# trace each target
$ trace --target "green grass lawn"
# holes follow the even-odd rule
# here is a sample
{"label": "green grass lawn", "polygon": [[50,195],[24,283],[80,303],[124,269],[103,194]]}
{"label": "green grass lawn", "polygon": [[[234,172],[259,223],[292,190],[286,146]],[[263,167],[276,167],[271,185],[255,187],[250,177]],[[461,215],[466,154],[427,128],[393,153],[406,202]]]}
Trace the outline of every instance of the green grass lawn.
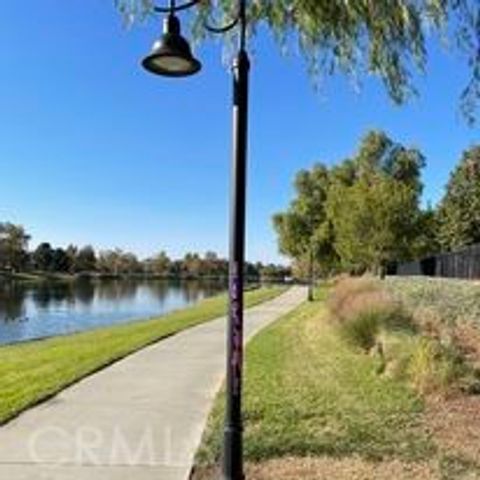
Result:
{"label": "green grass lawn", "polygon": [[[221,295],[203,301],[188,309],[176,311],[156,319],[94,330],[88,332],[9,346],[0,347],[0,424],[4,423],[25,409],[57,393],[74,382],[139,349],[180,331],[224,315],[226,310],[226,295]],[[282,287],[269,287],[248,291],[245,298],[247,308],[276,297],[286,289]]]}
{"label": "green grass lawn", "polygon": [[[261,332],[248,344],[244,398],[245,438],[245,456],[247,461],[255,463],[281,458],[298,458],[328,456],[333,458],[358,457],[373,461],[396,458],[403,462],[413,462],[430,457],[434,447],[420,426],[423,404],[420,398],[404,384],[379,375],[375,359],[352,348],[341,338],[326,318],[325,302],[321,299],[311,304],[304,304],[295,311]],[[218,464],[221,453],[223,410],[223,393],[221,393],[212,412],[197,458],[199,477],[203,479],[201,471],[209,471],[212,465]],[[308,478],[329,478],[318,476]],[[293,475],[284,478],[297,478]]]}

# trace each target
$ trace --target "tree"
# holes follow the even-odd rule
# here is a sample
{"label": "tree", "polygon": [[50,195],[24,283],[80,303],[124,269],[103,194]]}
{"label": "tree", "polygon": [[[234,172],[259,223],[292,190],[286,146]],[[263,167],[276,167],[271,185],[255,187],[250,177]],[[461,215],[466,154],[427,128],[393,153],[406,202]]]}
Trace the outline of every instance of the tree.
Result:
{"label": "tree", "polygon": [[68,258],[69,269],[68,272],[72,274],[75,273],[76,264],[76,260],[78,252],[78,247],[72,244],[71,244],[67,247],[65,252]]}
{"label": "tree", "polygon": [[421,172],[425,165],[425,159],[421,152],[414,148],[408,148],[393,140],[383,131],[372,130],[365,135],[361,140],[360,147],[355,158],[347,166],[354,169],[354,179],[368,178],[379,172],[383,172],[394,180],[401,182],[409,186],[420,195],[423,189],[423,185],[421,179]]}
{"label": "tree", "polygon": [[96,255],[94,250],[92,246],[88,245],[79,250],[76,255],[74,263],[74,270],[77,272],[90,272],[95,271],[96,267]]}
{"label": "tree", "polygon": [[7,222],[5,223],[0,223],[0,268],[10,270],[15,272],[23,268],[27,261],[28,255],[27,250],[30,237],[21,225],[16,225]]}
{"label": "tree", "polygon": [[273,264],[269,264],[264,266],[263,265],[260,271],[260,275],[262,280],[271,281],[279,281],[283,282],[286,277],[290,276],[291,270],[287,267]]}
{"label": "tree", "polygon": [[[251,0],[249,4],[249,15],[251,30],[254,34],[260,22],[267,25],[283,49],[293,38],[297,41],[311,71],[314,76],[341,72],[357,79],[366,73],[375,75],[382,80],[390,97],[397,103],[402,103],[416,92],[412,80],[415,69],[424,72],[428,62],[427,44],[435,34],[442,45],[449,45],[462,53],[473,73],[461,97],[461,106],[468,119],[473,121],[475,110],[480,93],[480,54],[478,50],[478,35],[480,28],[480,3],[476,0],[357,0],[353,1],[337,0],[324,1],[314,0],[291,0],[275,1]],[[226,0],[219,2],[204,0],[199,4],[197,20],[194,24],[194,33],[202,38],[206,30],[200,28],[207,17],[230,18],[235,11],[238,0]],[[129,22],[138,18],[144,18],[153,7],[154,0],[115,0],[117,7]]]}
{"label": "tree", "polygon": [[52,263],[54,251],[49,243],[45,242],[39,244],[35,250],[32,254],[32,258],[33,264],[35,269],[43,271],[48,271],[52,269]]}
{"label": "tree", "polygon": [[333,230],[335,249],[341,260],[343,267],[357,271],[371,270],[382,273],[389,262],[409,259],[425,251],[431,229],[422,232],[421,227],[429,225],[427,216],[423,216],[419,206],[423,185],[421,179],[421,172],[425,165],[425,158],[419,150],[403,146],[381,131],[370,131],[362,139],[358,150],[355,156],[332,169],[330,187],[327,204],[327,217]]}
{"label": "tree", "polygon": [[104,250],[99,252],[97,260],[97,267],[100,272],[107,274],[113,275],[117,275],[121,273],[122,263],[122,258],[123,253],[119,248],[114,250]]}
{"label": "tree", "polygon": [[182,269],[184,273],[187,277],[197,277],[201,275],[202,262],[199,254],[195,253],[187,253],[184,257],[182,263]]}
{"label": "tree", "polygon": [[162,251],[156,255],[151,261],[151,265],[152,271],[155,275],[166,276],[170,275],[171,264],[171,260],[168,256],[165,251]]}
{"label": "tree", "polygon": [[439,240],[444,249],[453,249],[480,242],[480,146],[475,146],[464,152],[460,162],[452,174],[448,183],[445,195],[440,204],[438,212],[439,230]]}
{"label": "tree", "polygon": [[[273,219],[274,227],[278,236],[280,252],[286,255],[295,261],[307,263],[309,267],[307,275],[312,286],[316,271],[328,272],[335,260],[335,254],[332,241],[332,233],[325,208],[330,182],[328,169],[323,164],[317,164],[310,170],[303,170],[298,173],[295,180],[295,188],[296,194],[287,211],[275,215]],[[310,299],[313,293],[310,289]]]}
{"label": "tree", "polygon": [[204,256],[202,263],[202,267],[201,269],[202,275],[210,276],[213,277],[222,275],[223,272],[221,271],[222,267],[221,262],[217,254],[211,251],[207,251]]}
{"label": "tree", "polygon": [[56,248],[53,252],[51,262],[51,269],[56,272],[60,272],[65,273],[71,271],[71,265],[70,258],[66,251],[62,248]]}
{"label": "tree", "polygon": [[418,235],[412,244],[411,253],[411,259],[418,259],[436,254],[441,251],[441,246],[438,233],[440,226],[437,211],[429,205],[426,209],[421,211],[419,216],[417,228]]}
{"label": "tree", "polygon": [[143,267],[134,253],[126,252],[118,248],[112,250],[104,250],[99,253],[96,263],[97,268],[100,272],[112,275],[128,274],[139,273],[143,272]]}
{"label": "tree", "polygon": [[327,210],[335,232],[335,248],[344,267],[352,271],[359,272],[370,271],[377,274],[383,273],[389,262],[410,259],[412,244],[417,237],[419,212],[418,197],[413,188],[382,173],[375,173],[372,177],[359,179],[353,186],[334,185],[330,191]]}
{"label": "tree", "polygon": [[137,257],[134,253],[130,252],[124,252],[121,258],[122,264],[122,273],[130,275],[135,274],[142,273],[143,268]]}
{"label": "tree", "polygon": [[362,138],[359,149],[354,156],[329,169],[322,165],[315,165],[311,171],[299,171],[295,181],[296,195],[286,212],[274,216],[274,225],[278,235],[280,251],[292,259],[295,273],[304,277],[316,272],[325,274],[335,270],[341,264],[344,268],[360,271],[369,270],[381,272],[390,261],[408,259],[415,255],[424,253],[434,231],[433,220],[430,213],[423,213],[419,206],[422,189],[421,172],[426,160],[416,148],[408,148],[390,138],[382,131],[370,131]]}

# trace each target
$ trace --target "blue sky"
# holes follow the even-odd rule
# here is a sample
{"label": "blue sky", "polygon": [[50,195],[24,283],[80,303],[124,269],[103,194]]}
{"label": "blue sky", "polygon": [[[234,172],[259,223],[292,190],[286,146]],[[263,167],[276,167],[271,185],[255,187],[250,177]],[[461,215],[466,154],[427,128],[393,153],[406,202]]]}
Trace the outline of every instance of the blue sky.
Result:
{"label": "blue sky", "polygon": [[[33,237],[32,245],[47,240],[56,245],[92,243],[96,248],[121,247],[145,256],[165,248],[173,257],[183,255],[187,250],[227,252],[228,198],[231,123],[230,118],[231,82],[229,72],[222,63],[222,50],[218,41],[201,45],[196,52],[205,65],[202,74],[190,79],[166,80],[150,76],[139,68],[139,59],[146,53],[160,29],[160,22],[153,21],[125,30],[111,0],[41,0],[26,2],[3,0],[0,27],[0,220],[24,224]],[[458,97],[469,76],[462,59],[432,48],[429,75],[417,82],[422,97],[401,108],[393,106],[377,79],[365,80],[361,94],[355,93],[348,81],[340,77],[328,78],[318,93],[314,90],[303,61],[296,56],[281,56],[265,31],[254,42],[252,77],[248,225],[248,257],[253,260],[276,261],[280,259],[271,225],[271,214],[286,207],[292,194],[291,182],[296,171],[321,161],[332,164],[353,152],[362,134],[370,128],[381,128],[398,141],[419,147],[427,157],[425,201],[437,201],[461,152],[478,140],[478,129],[469,128],[458,114]]]}

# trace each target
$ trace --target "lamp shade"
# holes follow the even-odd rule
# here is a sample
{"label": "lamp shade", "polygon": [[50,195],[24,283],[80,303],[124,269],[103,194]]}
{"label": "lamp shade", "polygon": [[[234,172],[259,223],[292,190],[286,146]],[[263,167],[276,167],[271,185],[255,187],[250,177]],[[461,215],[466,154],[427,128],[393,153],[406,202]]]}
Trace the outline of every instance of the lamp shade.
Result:
{"label": "lamp shade", "polygon": [[159,40],[155,42],[151,52],[148,56],[143,59],[142,64],[145,69],[153,74],[171,77],[181,77],[193,75],[201,70],[201,64],[193,55],[189,44],[185,38],[181,35],[180,23],[178,19],[175,15],[171,14],[165,19],[163,34]]}

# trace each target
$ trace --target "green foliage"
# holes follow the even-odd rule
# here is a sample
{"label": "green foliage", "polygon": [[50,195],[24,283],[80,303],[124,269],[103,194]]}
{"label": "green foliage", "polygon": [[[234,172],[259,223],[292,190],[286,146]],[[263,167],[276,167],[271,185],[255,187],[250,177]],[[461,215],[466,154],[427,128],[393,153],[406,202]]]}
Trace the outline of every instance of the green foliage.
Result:
{"label": "green foliage", "polygon": [[11,223],[0,223],[0,269],[6,269],[14,272],[19,270],[24,267],[27,260],[27,249],[30,238],[21,225],[15,225]]}
{"label": "green foliage", "polygon": [[417,237],[412,241],[410,258],[418,259],[435,254],[441,251],[441,247],[438,234],[439,226],[439,219],[437,213],[438,212],[429,205],[426,209],[419,212],[417,227]]}
{"label": "green foliage", "polygon": [[299,262],[309,263],[313,261],[318,271],[327,271],[336,260],[335,252],[333,251],[331,238],[332,232],[326,216],[325,206],[329,187],[329,171],[323,164],[317,164],[310,170],[303,170],[298,173],[295,180],[295,186],[296,196],[290,205],[287,211],[274,216],[273,222],[278,235],[280,251]]}
{"label": "green foliage", "polygon": [[439,206],[439,237],[442,247],[448,249],[453,249],[480,242],[480,146],[475,146],[464,153],[460,163],[452,174],[448,184],[446,193]]}
{"label": "green foliage", "polygon": [[362,139],[357,153],[352,163],[356,179],[368,179],[377,174],[383,174],[392,179],[410,187],[419,194],[422,192],[423,186],[421,182],[421,171],[425,166],[425,159],[421,152],[414,148],[408,148],[399,143],[394,141],[381,131],[372,130],[365,135]]}
{"label": "green foliage", "polygon": [[[0,425],[32,405],[60,391],[72,383],[113,362],[150,344],[175,333],[224,315],[227,301],[226,295],[222,295],[205,300],[188,309],[176,311],[156,319],[124,325],[97,329],[92,331],[35,342],[28,342],[16,345],[0,347]],[[246,293],[245,298],[247,308],[273,298],[285,290],[279,287],[254,289]]]}
{"label": "green foliage", "polygon": [[[357,79],[365,74],[374,74],[382,80],[391,98],[398,103],[404,102],[415,90],[412,80],[415,70],[424,71],[428,61],[427,47],[428,37],[436,36],[445,45],[463,53],[472,71],[471,78],[462,95],[461,105],[468,119],[472,120],[480,93],[480,57],[478,53],[478,33],[480,22],[480,6],[477,0],[357,0],[353,1],[335,0],[253,0],[248,2],[249,8],[250,31],[254,34],[260,24],[267,24],[283,50],[296,41],[314,77],[341,72]],[[223,0],[216,2],[205,0],[200,3],[197,21],[194,25],[194,32],[201,37],[206,35],[201,26],[205,19],[211,16],[225,20],[231,18],[235,11],[238,0]],[[154,0],[114,0],[127,22],[144,17],[152,8]]]}
{"label": "green foliage", "polygon": [[414,245],[420,234],[421,213],[419,203],[422,186],[420,175],[425,163],[423,155],[417,149],[405,147],[389,138],[384,132],[372,131],[365,135],[355,156],[333,169],[331,175],[332,181],[326,206],[327,216],[334,232],[334,247],[340,258],[344,268],[361,272],[367,270],[379,272],[390,262],[411,257],[414,251]]}
{"label": "green foliage", "polygon": [[327,207],[327,211],[335,233],[335,248],[340,257],[345,268],[361,272],[367,270],[379,273],[390,261],[408,258],[411,254],[411,246],[417,234],[417,224],[419,216],[418,195],[411,187],[384,175],[374,173],[362,178],[349,188],[337,183],[331,188]]}
{"label": "green foliage", "polygon": [[32,254],[32,261],[35,269],[46,271],[50,270],[52,266],[53,250],[50,244],[46,242],[40,243]]}

